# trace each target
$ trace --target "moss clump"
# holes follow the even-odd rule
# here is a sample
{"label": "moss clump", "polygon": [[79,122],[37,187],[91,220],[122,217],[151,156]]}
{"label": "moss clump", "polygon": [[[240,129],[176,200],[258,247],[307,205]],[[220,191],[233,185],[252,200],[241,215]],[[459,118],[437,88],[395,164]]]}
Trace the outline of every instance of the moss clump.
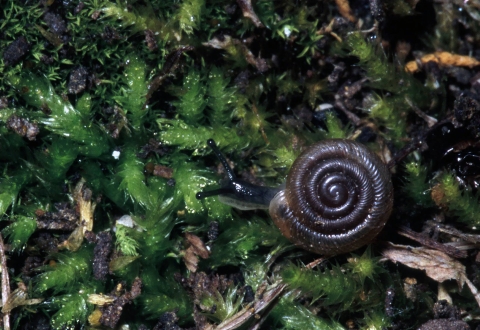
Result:
{"label": "moss clump", "polygon": [[136,234],[131,232],[134,230],[122,225],[117,225],[115,234],[116,236],[116,243],[118,247],[118,250],[122,252],[126,256],[131,256],[135,257],[139,255],[138,251],[139,245],[138,241],[132,237]]}
{"label": "moss clump", "polygon": [[351,304],[358,288],[357,283],[349,276],[343,275],[341,270],[338,266],[334,266],[324,272],[321,272],[309,269],[302,269],[293,265],[291,265],[282,271],[282,278],[290,287],[307,291],[308,288],[309,295],[314,301],[322,298],[322,303],[326,306],[334,304],[343,303],[347,307]]}
{"label": "moss clump", "polygon": [[243,298],[238,296],[237,289],[234,285],[231,285],[222,296],[218,291],[211,292],[207,292],[199,299],[199,303],[202,307],[202,309],[207,310],[215,309],[215,312],[208,315],[207,313],[208,318],[220,323],[231,317],[241,309]]}
{"label": "moss clump", "polygon": [[438,185],[433,188],[432,194],[434,197],[436,203],[446,207],[447,209],[457,217],[459,221],[473,227],[477,227],[480,225],[480,221],[478,217],[480,210],[480,206],[478,202],[479,194],[475,194],[470,191],[460,189],[459,185],[454,176],[449,173],[444,173],[440,178]]}
{"label": "moss clump", "polygon": [[300,328],[320,330],[343,330],[344,328],[341,324],[332,320],[327,320],[316,317],[309,309],[302,305],[298,304],[293,301],[293,295],[289,295],[291,296],[282,298],[272,311],[271,316],[272,320],[286,329],[296,329]]}
{"label": "moss clump", "polygon": [[51,324],[54,329],[62,329],[66,327],[73,327],[79,325],[86,324],[88,315],[94,310],[91,305],[87,303],[87,295],[85,292],[81,294],[70,294],[54,297],[44,304],[45,304],[47,310],[58,310],[53,315],[51,319]]}
{"label": "moss clump", "polygon": [[427,167],[416,162],[411,162],[406,164],[405,170],[407,171],[406,181],[404,185],[404,189],[408,195],[420,205],[427,207],[433,205],[432,200],[430,196],[430,188],[427,181]]}
{"label": "moss clump", "polygon": [[52,289],[55,293],[70,291],[73,287],[77,287],[83,283],[90,281],[91,272],[92,270],[90,260],[93,252],[85,248],[75,253],[71,253],[59,254],[54,262],[48,266],[44,266],[44,273],[40,274],[37,279],[37,283],[36,287],[38,291],[43,292]]}
{"label": "moss clump", "polygon": [[13,223],[6,227],[2,232],[7,237],[8,241],[11,245],[12,251],[19,251],[23,249],[27,244],[28,240],[35,231],[37,226],[36,221],[30,217],[22,216],[17,216]]}
{"label": "moss clump", "polygon": [[429,90],[413,77],[407,74],[401,67],[397,67],[387,61],[383,55],[376,46],[367,42],[360,33],[355,32],[348,35],[343,46],[348,50],[350,54],[358,57],[360,66],[365,70],[369,86],[382,93],[392,93],[391,96],[381,96],[377,94],[372,97],[367,104],[367,110],[371,113],[371,117],[377,121],[379,125],[384,125],[390,132],[390,137],[395,144],[402,145],[401,137],[405,136],[406,122],[405,118],[407,113],[411,108],[410,103],[420,108],[428,107],[435,103],[433,90]]}
{"label": "moss clump", "polygon": [[82,113],[78,109],[74,108],[70,102],[64,99],[54,91],[53,86],[45,77],[41,77],[30,72],[26,72],[19,76],[10,76],[8,79],[13,87],[19,91],[19,94],[28,105],[44,111],[48,115],[41,115],[37,117],[38,113],[32,114],[31,120],[37,119],[44,124],[45,128],[60,136],[67,137],[76,145],[80,153],[93,157],[99,157],[109,149],[108,141],[106,136],[96,125],[92,125],[89,117],[91,109]]}
{"label": "moss clump", "polygon": [[251,259],[250,262],[257,261],[264,258],[262,253],[256,253],[260,247],[276,247],[289,244],[289,242],[284,238],[276,227],[272,223],[268,223],[259,218],[255,217],[247,221],[236,216],[232,221],[225,223],[228,227],[218,238],[215,243],[223,248],[214,249],[208,261],[209,267],[217,267],[220,265],[238,265],[245,262],[246,260]]}
{"label": "moss clump", "polygon": [[5,214],[10,206],[15,204],[15,202],[19,193],[30,180],[31,176],[30,172],[29,172],[24,169],[20,171],[16,172],[11,172],[10,176],[5,177],[0,180],[1,184],[0,189],[0,210],[1,214]]}

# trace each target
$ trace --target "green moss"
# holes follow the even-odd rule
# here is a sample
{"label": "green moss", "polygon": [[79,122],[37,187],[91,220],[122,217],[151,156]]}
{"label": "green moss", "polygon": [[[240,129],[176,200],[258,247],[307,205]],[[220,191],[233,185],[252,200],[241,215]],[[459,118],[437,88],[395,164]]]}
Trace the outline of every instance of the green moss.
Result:
{"label": "green moss", "polygon": [[438,193],[443,193],[443,197],[441,198],[440,202],[445,204],[449,211],[453,213],[459,219],[457,220],[473,227],[478,227],[480,224],[480,220],[478,217],[480,210],[480,205],[478,202],[479,194],[474,194],[470,191],[461,190],[457,181],[456,181],[454,176],[449,173],[444,173],[440,179],[440,186],[436,187]]}
{"label": "green moss", "polygon": [[286,96],[301,92],[300,84],[292,78],[290,72],[286,72],[281,75],[278,76],[272,75],[270,79],[275,80],[271,82],[274,85],[278,88],[278,92],[282,95]]}
{"label": "green moss", "polygon": [[391,137],[392,141],[399,145],[403,144],[400,137],[405,136],[405,115],[411,108],[406,99],[419,108],[428,107],[435,103],[434,93],[428,89],[412,76],[407,74],[402,67],[397,68],[392,64],[388,62],[375,46],[367,42],[360,33],[356,32],[348,35],[344,43],[350,54],[358,57],[360,66],[364,69],[369,80],[368,84],[373,88],[379,91],[393,93],[393,96],[385,97],[375,96],[371,102],[367,109],[371,114],[372,117],[391,131]]}
{"label": "green moss", "polygon": [[445,51],[454,52],[458,49],[458,43],[460,39],[458,35],[458,30],[451,27],[454,25],[458,15],[457,10],[458,8],[454,5],[444,5],[436,4],[435,6],[437,7],[435,11],[436,17],[438,23],[435,28],[434,35],[430,39],[431,44],[432,42],[433,49],[441,49]]}
{"label": "green moss", "polygon": [[142,314],[146,314],[149,318],[153,319],[157,319],[159,315],[161,315],[166,312],[175,311],[179,317],[184,322],[191,320],[192,311],[188,300],[186,296],[183,302],[179,299],[178,295],[174,298],[162,293],[156,294],[145,294],[142,299],[142,304],[144,309]]}
{"label": "green moss", "polygon": [[31,180],[31,175],[29,171],[24,169],[17,172],[13,172],[11,176],[7,176],[3,178],[0,178],[0,214],[5,214],[9,207],[12,205],[14,206],[19,193],[24,186]]}
{"label": "green moss", "polygon": [[391,98],[381,97],[375,94],[368,104],[368,110],[372,118],[378,122],[382,126],[383,126],[389,130],[389,135],[395,143],[401,146],[401,137],[406,135],[406,124],[405,119],[406,115],[406,111],[401,108],[407,106],[397,99]]}
{"label": "green moss", "polygon": [[201,126],[199,127],[191,126],[180,120],[158,119],[157,121],[161,129],[160,136],[161,140],[170,145],[176,145],[183,149],[194,150],[198,153],[204,153],[208,148],[206,142],[208,139],[213,138],[222,149],[228,151],[242,149],[248,146],[253,142],[255,142],[233,134],[231,128],[223,127],[216,127],[216,128]]}
{"label": "green moss", "polygon": [[386,328],[392,325],[392,323],[388,317],[387,317],[383,311],[370,311],[365,313],[362,330],[363,329],[374,330],[381,330]]}
{"label": "green moss", "polygon": [[58,311],[52,315],[51,324],[53,329],[59,329],[72,328],[78,325],[82,325],[87,324],[87,317],[93,310],[93,306],[88,304],[87,303],[87,295],[84,291],[82,294],[71,294],[54,297],[50,299],[44,304],[48,306],[47,309],[56,310]]}
{"label": "green moss", "polygon": [[406,164],[405,170],[407,175],[406,180],[404,187],[405,192],[417,203],[423,206],[432,206],[433,204],[430,195],[430,188],[427,181],[427,167],[416,162],[411,162]]}
{"label": "green moss", "polygon": [[133,146],[129,146],[122,151],[119,165],[117,169],[117,176],[119,180],[118,188],[122,190],[127,198],[131,198],[134,202],[143,207],[151,207],[154,202],[153,197],[150,193],[150,189],[146,185],[143,171],[144,165],[137,157]]}
{"label": "green moss", "polygon": [[330,269],[322,272],[300,267],[291,264],[281,271],[281,275],[284,282],[288,284],[291,289],[300,289],[309,297],[313,298],[313,301],[322,298],[322,304],[326,306],[341,303],[345,308],[349,307],[355,296],[359,287],[357,282],[353,278],[347,274],[343,274],[340,267],[334,266]]}
{"label": "green moss", "polygon": [[176,219],[173,212],[179,209],[182,201],[181,195],[177,193],[175,195],[167,197],[160,203],[153,208],[149,209],[142,219],[138,219],[139,224],[146,232],[141,235],[140,246],[140,253],[143,258],[141,262],[145,265],[156,265],[165,260],[174,243],[170,238],[171,231],[176,223]]}
{"label": "green moss", "polygon": [[[7,161],[13,159],[17,160],[23,158],[26,148],[26,141],[20,136],[7,131],[3,125],[0,128],[0,143],[2,146],[2,152],[0,155],[0,161]],[[0,122],[5,122],[16,110],[10,109],[4,109],[0,114]],[[2,116],[4,113],[6,116]]]}
{"label": "green moss", "polygon": [[188,34],[192,34],[194,30],[199,26],[199,22],[203,11],[205,6],[205,0],[183,0],[180,5],[176,13],[175,18],[178,22],[180,29],[184,32]]}
{"label": "green moss", "polygon": [[109,146],[105,135],[96,125],[91,123],[90,118],[88,118],[89,113],[82,113],[73,107],[71,103],[56,94],[50,82],[44,77],[37,76],[30,72],[26,72],[20,76],[12,76],[8,78],[10,82],[18,91],[21,96],[29,105],[38,109],[43,109],[48,115],[41,116],[39,120],[44,124],[46,128],[61,136],[66,137],[79,144],[81,153],[92,157],[98,157],[105,153]]}
{"label": "green moss", "polygon": [[231,219],[231,207],[228,206],[219,202],[215,199],[206,199],[201,201],[196,198],[196,193],[201,190],[203,187],[215,184],[215,182],[208,178],[209,174],[207,171],[196,169],[192,163],[184,162],[179,162],[175,167],[176,169],[174,175],[176,181],[178,193],[180,193],[185,203],[185,209],[187,212],[187,217],[197,214],[204,214],[208,213],[210,219],[222,221],[226,219]]}
{"label": "green moss", "polygon": [[226,289],[226,291],[223,295],[219,292],[215,290],[214,292],[205,291],[204,295],[200,297],[199,302],[203,310],[207,310],[211,309],[215,307],[215,313],[206,313],[205,316],[210,319],[216,322],[220,323],[232,316],[236,313],[241,309],[242,305],[243,298],[239,296],[237,292],[237,288],[232,285]]}
{"label": "green moss", "polygon": [[142,128],[143,121],[148,111],[149,107],[146,106],[146,97],[148,84],[146,78],[146,63],[134,55],[130,55],[125,61],[126,66],[123,77],[125,87],[120,90],[121,96],[116,97],[114,98],[123,108],[127,115],[132,127],[136,134],[140,134],[138,131]]}
{"label": "green moss", "polygon": [[206,104],[206,100],[205,96],[206,90],[205,84],[198,70],[191,68],[188,73],[184,76],[182,88],[178,92],[179,101],[174,103],[177,108],[177,112],[181,119],[185,121],[186,124],[193,125],[198,125],[202,124],[204,117],[204,111]]}
{"label": "green moss", "polygon": [[411,4],[406,1],[402,0],[387,0],[385,3],[386,9],[396,15],[404,16],[409,15],[414,15],[415,11]]}
{"label": "green moss", "polygon": [[348,137],[350,132],[350,129],[346,128],[344,128],[340,120],[332,113],[328,113],[326,116],[325,125],[326,123],[327,131],[324,137],[332,139],[339,138],[343,138],[343,139]]}
{"label": "green moss", "polygon": [[355,278],[357,278],[362,286],[364,287],[365,279],[369,279],[373,282],[378,279],[379,274],[385,272],[379,264],[379,260],[380,258],[372,256],[371,247],[369,246],[361,256],[356,255],[352,253],[352,257],[348,259],[348,264],[344,265],[350,269]]}
{"label": "green moss", "polygon": [[346,45],[350,51],[350,54],[358,57],[360,66],[365,69],[370,80],[370,83],[372,87],[395,93],[397,93],[408,87],[408,83],[418,85],[418,83],[414,83],[415,79],[408,79],[407,85],[402,86],[399,82],[399,78],[407,75],[401,71],[398,71],[392,64],[387,62],[385,58],[381,56],[374,45],[368,43],[360,33],[350,33],[345,40]]}
{"label": "green moss", "polygon": [[134,229],[129,228],[122,225],[117,225],[115,234],[116,238],[116,243],[118,250],[122,252],[125,256],[139,256],[138,250],[140,244],[133,238],[131,233]]}
{"label": "green moss", "polygon": [[226,223],[227,229],[223,231],[214,244],[220,248],[213,248],[211,256],[206,262],[210,267],[216,267],[227,264],[236,265],[243,263],[248,259],[257,260],[260,256],[255,254],[255,251],[261,247],[284,246],[290,244],[281,234],[277,228],[272,223],[268,223],[263,220],[256,217],[249,220],[243,219],[235,216],[233,221]]}
{"label": "green moss", "polygon": [[323,35],[317,33],[317,22],[315,22],[309,31],[302,36],[298,42],[299,45],[303,48],[301,52],[296,56],[300,58],[305,57],[308,64],[311,64],[311,59],[314,55],[316,51],[318,51],[317,45],[319,40],[323,38]]}
{"label": "green moss", "polygon": [[75,253],[73,252],[68,252],[56,255],[56,261],[51,265],[43,267],[44,272],[39,275],[36,280],[37,281],[36,290],[41,293],[46,291],[52,289],[54,293],[67,292],[80,285],[86,281],[90,283],[91,279],[90,279],[92,268],[91,262],[92,255],[92,251],[88,249],[84,248]]}
{"label": "green moss", "polygon": [[119,3],[105,2],[102,5],[101,11],[108,17],[114,18],[120,21],[119,25],[129,27],[131,35],[148,29],[160,33],[160,37],[163,38],[168,37],[168,33],[164,30],[165,25],[165,21],[157,16],[155,14],[152,7],[149,5],[140,5],[127,9]]}
{"label": "green moss", "polygon": [[233,110],[236,104],[236,99],[235,90],[229,86],[229,79],[226,78],[221,68],[217,67],[212,67],[208,74],[208,86],[207,91],[208,99],[207,104],[211,111],[209,111],[209,120],[212,125],[223,125],[227,124],[232,120]]}
{"label": "green moss", "polygon": [[[260,158],[260,164],[269,167],[273,167],[289,169],[299,154],[299,152],[295,151],[290,148],[286,146],[281,146],[273,151],[274,155],[274,159],[273,160],[269,157]],[[268,153],[267,156],[271,156]]]}
{"label": "green moss", "polygon": [[50,145],[47,145],[43,151],[36,154],[38,160],[40,164],[46,171],[44,174],[44,180],[55,184],[63,183],[66,173],[78,156],[80,149],[79,145],[68,139],[63,137],[59,137],[55,136],[52,140]]}
{"label": "green moss", "polygon": [[[296,266],[290,263],[280,271],[283,283],[289,284],[287,288],[294,292],[297,298],[308,299],[312,309],[323,310],[317,317],[310,316],[312,322],[316,322],[326,328],[337,324],[328,322],[322,319],[323,314],[329,317],[348,317],[348,313],[362,312],[366,313],[364,321],[365,328],[381,329],[380,325],[389,326],[390,321],[384,314],[383,303],[385,299],[385,287],[391,283],[391,279],[379,264],[379,258],[372,257],[370,247],[360,256],[354,255],[347,259],[348,263],[341,266],[332,265],[320,270],[316,270]],[[294,304],[290,301],[289,308],[298,308],[299,315],[306,313],[301,307]],[[291,317],[285,318],[274,314],[276,321],[284,323]],[[299,319],[298,323],[308,321]]]}
{"label": "green moss", "polygon": [[[103,194],[115,205],[120,208],[126,208],[128,203],[127,203],[125,191],[117,189],[122,179],[113,174],[115,168],[110,163],[107,169],[101,168],[101,164],[91,160],[82,162],[82,175],[86,180],[88,185],[96,195]],[[121,163],[119,167],[121,170]],[[132,201],[133,199],[128,200]]]}
{"label": "green moss", "polygon": [[18,251],[23,249],[27,243],[27,242],[30,237],[35,231],[37,227],[37,223],[33,218],[29,217],[21,216],[17,216],[14,222],[8,226],[2,231],[11,245],[11,249],[14,251]]}
{"label": "green moss", "polygon": [[175,268],[164,265],[162,275],[159,275],[158,270],[150,264],[145,266],[142,276],[145,294],[140,299],[140,303],[143,313],[148,317],[156,320],[160,314],[170,311],[175,310],[182,324],[192,320],[192,306],[190,298],[179,284],[173,278],[173,274]]}
{"label": "green moss", "polygon": [[284,329],[301,329],[324,330],[344,330],[344,326],[333,320],[327,320],[317,317],[314,313],[304,306],[293,301],[293,295],[291,294],[280,299],[279,303],[275,305],[270,315],[270,318]]}

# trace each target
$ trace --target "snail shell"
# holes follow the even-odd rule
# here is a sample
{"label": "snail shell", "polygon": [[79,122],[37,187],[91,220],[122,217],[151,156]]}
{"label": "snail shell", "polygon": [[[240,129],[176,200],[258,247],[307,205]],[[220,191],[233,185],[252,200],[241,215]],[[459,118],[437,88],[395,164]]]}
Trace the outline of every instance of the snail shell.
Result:
{"label": "snail shell", "polygon": [[269,212],[274,222],[285,236],[295,244],[307,250],[325,255],[334,255],[354,250],[370,242],[383,228],[391,213],[393,202],[393,189],[388,168],[377,156],[363,145],[352,140],[334,139],[320,142],[310,147],[295,160],[288,175],[285,189],[276,194],[269,206]]}

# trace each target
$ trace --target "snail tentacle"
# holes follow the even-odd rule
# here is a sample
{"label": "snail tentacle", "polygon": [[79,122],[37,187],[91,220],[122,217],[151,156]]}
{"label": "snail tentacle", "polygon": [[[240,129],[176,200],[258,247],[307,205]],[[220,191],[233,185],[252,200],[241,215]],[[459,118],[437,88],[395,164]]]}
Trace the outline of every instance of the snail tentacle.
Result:
{"label": "snail tentacle", "polygon": [[262,208],[267,209],[271,201],[280,189],[279,188],[265,187],[252,184],[237,178],[225,157],[223,156],[213,139],[208,139],[207,143],[217,157],[221,162],[227,174],[227,180],[221,188],[213,190],[199,192],[195,195],[197,199],[202,199],[213,196],[219,195],[220,201],[226,204],[243,210],[262,209]]}

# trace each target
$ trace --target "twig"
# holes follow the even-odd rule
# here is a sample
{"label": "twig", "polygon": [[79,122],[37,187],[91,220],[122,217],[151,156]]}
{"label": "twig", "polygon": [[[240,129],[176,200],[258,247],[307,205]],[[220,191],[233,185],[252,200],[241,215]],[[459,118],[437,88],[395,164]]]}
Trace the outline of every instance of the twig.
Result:
{"label": "twig", "polygon": [[250,19],[255,26],[255,27],[259,28],[263,28],[264,26],[254,11],[253,7],[251,3],[251,0],[236,0],[239,5],[242,11],[244,17]]}
{"label": "twig", "polygon": [[474,297],[477,302],[477,303],[480,307],[480,294],[477,289],[471,281],[465,276],[464,277],[465,283],[466,283]]}
{"label": "twig", "polygon": [[432,226],[438,231],[459,238],[463,241],[468,242],[474,245],[474,246],[478,246],[480,243],[480,235],[468,234],[462,232],[452,227],[448,227],[440,223],[430,220],[426,223]]}
{"label": "twig", "polygon": [[325,258],[320,258],[316,259],[305,266],[305,268],[310,269],[312,269],[317,266],[325,260],[327,259]]}
{"label": "twig", "polygon": [[[3,238],[0,233],[0,262],[2,275],[1,276],[2,300],[3,307],[7,302],[10,295],[10,288],[8,270],[7,265],[7,261],[5,253],[5,248]],[[10,330],[10,312],[6,312],[3,317],[3,330]]]}
{"label": "twig", "polygon": [[334,105],[345,114],[350,121],[357,127],[360,125],[361,121],[360,117],[359,117],[352,112],[348,110],[347,109],[341,101],[337,99]]}
{"label": "twig", "polygon": [[427,247],[435,249],[441,251],[450,256],[456,258],[466,258],[468,254],[464,251],[461,251],[452,246],[442,244],[426,236],[416,232],[406,227],[401,226],[398,233],[403,236],[411,239]]}
{"label": "twig", "polygon": [[281,295],[287,284],[276,283],[271,286],[269,290],[264,293],[261,298],[256,301],[249,304],[243,309],[235,315],[224,321],[215,328],[215,330],[231,330],[239,328],[242,325],[253,318],[257,315],[263,314],[262,312],[267,309],[273,301]]}
{"label": "twig", "polygon": [[339,13],[345,18],[351,22],[354,23],[358,20],[357,19],[354,15],[352,11],[349,3],[348,0],[335,0]]}
{"label": "twig", "polygon": [[413,109],[415,113],[427,123],[428,128],[430,128],[434,126],[438,121],[437,119],[430,116],[425,113],[420,109],[411,101],[409,97],[405,97],[405,100],[408,105]]}

